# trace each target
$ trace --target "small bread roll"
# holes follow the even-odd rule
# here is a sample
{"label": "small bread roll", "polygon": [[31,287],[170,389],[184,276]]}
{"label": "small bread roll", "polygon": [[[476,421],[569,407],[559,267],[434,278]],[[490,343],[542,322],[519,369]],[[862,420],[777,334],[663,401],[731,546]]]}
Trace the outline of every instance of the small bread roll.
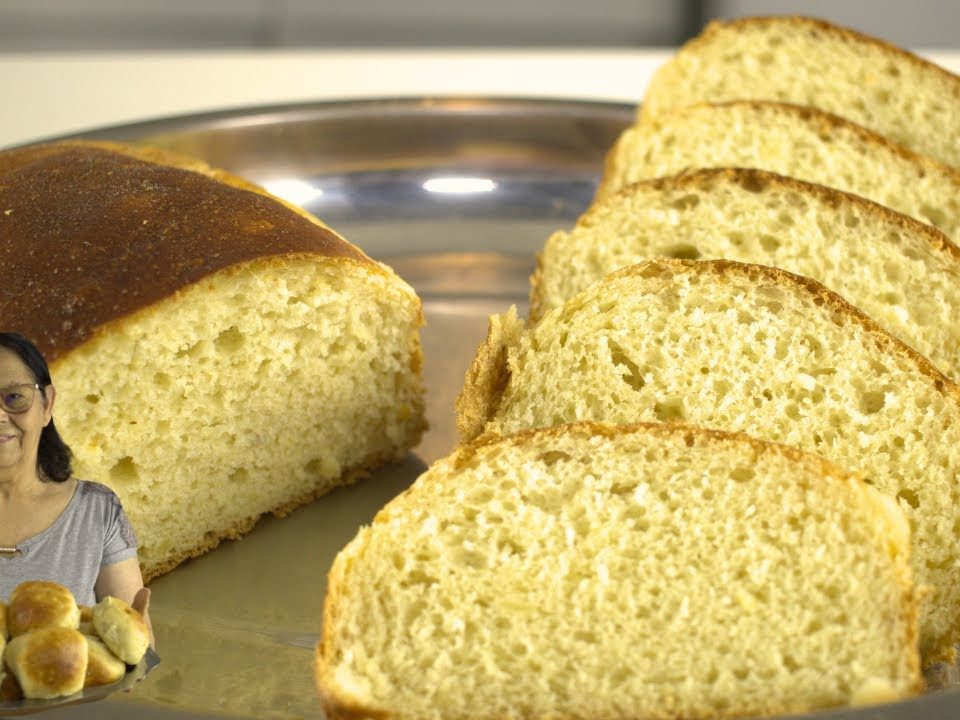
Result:
{"label": "small bread roll", "polygon": [[88,659],[84,687],[91,687],[111,684],[121,679],[126,671],[126,666],[123,661],[116,657],[100,639],[87,635]]}
{"label": "small bread roll", "polygon": [[17,636],[10,640],[5,653],[5,662],[17,679],[26,698],[49,699],[73,694],[82,690],[87,668],[88,654],[86,637],[74,629],[53,626],[38,628]]}
{"label": "small bread roll", "polygon": [[107,596],[93,608],[93,623],[96,633],[114,654],[129,665],[136,665],[143,657],[149,644],[149,633],[143,617],[127,603],[117,598]]}
{"label": "small bread roll", "polygon": [[[0,640],[5,640],[9,638],[7,626],[7,608],[6,603],[0,602]],[[2,663],[0,663],[0,672],[2,672]],[[2,659],[2,653],[0,653],[0,659]]]}
{"label": "small bread roll", "polygon": [[7,611],[7,620],[10,637],[14,638],[32,629],[49,626],[67,628],[76,630],[79,626],[80,612],[74,597],[68,588],[55,582],[45,581],[27,581],[18,585],[10,596]]}

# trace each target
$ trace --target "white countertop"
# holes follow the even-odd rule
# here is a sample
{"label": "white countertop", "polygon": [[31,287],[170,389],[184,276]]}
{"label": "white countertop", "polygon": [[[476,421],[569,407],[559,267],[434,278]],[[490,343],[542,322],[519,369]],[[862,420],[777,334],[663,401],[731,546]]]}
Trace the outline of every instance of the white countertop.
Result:
{"label": "white countertop", "polygon": [[252,52],[50,55],[0,55],[0,76],[6,99],[16,98],[0,116],[0,147],[90,128],[164,116],[246,106],[335,99],[453,95],[549,97],[637,102],[652,71],[669,55],[668,51],[549,50],[391,51],[354,51]]}
{"label": "white countertop", "polygon": [[[394,50],[125,53],[47,54],[0,54],[0,82],[5,100],[0,119],[0,148],[97,127],[173,115],[240,107],[324,100],[392,97],[468,95],[638,102],[654,69],[673,52],[667,49],[579,50]],[[960,72],[960,52],[925,52],[921,54],[955,72]]]}

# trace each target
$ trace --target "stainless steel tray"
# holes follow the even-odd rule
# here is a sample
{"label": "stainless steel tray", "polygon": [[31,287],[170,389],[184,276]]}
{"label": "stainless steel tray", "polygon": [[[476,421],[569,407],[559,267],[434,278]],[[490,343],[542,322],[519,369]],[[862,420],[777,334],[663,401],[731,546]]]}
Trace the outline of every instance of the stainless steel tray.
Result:
{"label": "stainless steel tray", "polygon": [[[606,151],[634,115],[634,106],[520,99],[446,98],[378,100],[248,109],[169,119],[91,131],[83,137],[146,142],[191,154],[246,177],[308,208],[373,256],[391,264],[421,294],[427,323],[423,336],[430,430],[414,454],[357,485],[339,490],[284,519],[264,518],[249,536],[184,565],[152,583],[151,612],[163,664],[128,695],[52,713],[55,718],[321,717],[312,682],[313,647],[318,638],[326,572],[335,554],[384,503],[408,485],[433,460],[445,454],[455,443],[452,405],[476,346],[485,334],[488,315],[516,303],[523,314],[536,253],[552,230],[569,227],[591,200]],[[806,716],[834,720],[888,720],[960,717],[960,692],[950,689],[891,705]]]}

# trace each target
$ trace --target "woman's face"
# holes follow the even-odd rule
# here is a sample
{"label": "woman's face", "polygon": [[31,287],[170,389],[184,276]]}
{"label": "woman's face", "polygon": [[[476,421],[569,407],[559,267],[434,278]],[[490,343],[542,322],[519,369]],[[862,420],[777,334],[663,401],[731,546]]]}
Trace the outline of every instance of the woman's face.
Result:
{"label": "woman's face", "polygon": [[[36,473],[38,445],[41,431],[51,421],[54,396],[52,385],[44,391],[36,389],[32,406],[26,411],[19,413],[9,413],[0,404],[0,475],[7,479],[12,475],[23,473]],[[33,385],[36,381],[28,368],[16,354],[5,348],[0,348],[0,391],[4,391],[12,386],[21,385]],[[30,392],[25,388],[20,388],[19,391]]]}

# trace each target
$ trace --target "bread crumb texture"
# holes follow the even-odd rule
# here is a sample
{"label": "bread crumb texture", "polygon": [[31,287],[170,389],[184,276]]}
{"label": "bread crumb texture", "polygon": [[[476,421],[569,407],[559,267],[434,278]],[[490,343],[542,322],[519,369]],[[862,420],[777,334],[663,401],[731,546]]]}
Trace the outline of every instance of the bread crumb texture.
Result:
{"label": "bread crumb texture", "polygon": [[584,213],[570,232],[555,232],[547,241],[539,261],[531,295],[532,322],[610,272],[656,256],[692,259],[722,258],[778,267],[818,280],[867,313],[883,327],[919,351],[952,378],[960,377],[960,327],[953,321],[954,309],[960,306],[960,250],[938,230],[847,193],[758,170],[710,169],[633,184]]}
{"label": "bread crumb texture", "polygon": [[393,501],[338,555],[331,572],[316,675],[329,717],[460,718],[604,717],[699,718],[781,713],[904,697],[919,689],[915,618],[908,564],[909,538],[902,512],[861,481],[812,456],[738,436],[664,424],[621,428],[579,424],[469,444],[430,468],[409,491]]}
{"label": "bread crumb texture", "polygon": [[422,319],[419,300],[410,288],[389,272],[371,271],[369,261],[294,255],[258,260],[211,275],[164,300],[112,324],[51,366],[60,396],[57,421],[76,454],[75,474],[106,483],[117,492],[138,534],[140,559],[148,578],[249,529],[263,512],[284,512],[335,487],[360,471],[401,455],[418,441],[424,428],[419,329]]}
{"label": "bread crumb texture", "polygon": [[904,147],[960,168],[960,146],[953,135],[942,128],[960,126],[960,78],[944,69],[885,42],[822,21],[799,17],[767,17],[710,23],[700,35],[689,42],[654,74],[643,100],[642,111],[644,117],[699,102],[722,102],[746,98],[765,99],[816,107],[841,116],[885,136]]}
{"label": "bread crumb texture", "polygon": [[935,589],[921,616],[921,651],[927,661],[950,656],[960,620],[960,570],[956,542],[960,529],[960,390],[920,356],[888,335],[853,307],[815,282],[771,268],[723,261],[657,260],[646,261],[608,276],[548,314],[506,351],[509,380],[486,430],[502,434],[578,420],[630,423],[640,421],[677,421],[737,431],[820,454],[845,468],[862,471],[874,485],[899,503],[911,521],[914,540],[914,571],[918,583]]}
{"label": "bread crumb texture", "polygon": [[598,197],[606,197],[624,186],[642,179],[676,174],[690,168],[723,167],[747,167],[765,170],[857,194],[940,229],[953,240],[960,238],[960,171],[912,153],[859,126],[811,108],[777,103],[747,101],[689,106],[662,113],[626,129],[610,153]]}

